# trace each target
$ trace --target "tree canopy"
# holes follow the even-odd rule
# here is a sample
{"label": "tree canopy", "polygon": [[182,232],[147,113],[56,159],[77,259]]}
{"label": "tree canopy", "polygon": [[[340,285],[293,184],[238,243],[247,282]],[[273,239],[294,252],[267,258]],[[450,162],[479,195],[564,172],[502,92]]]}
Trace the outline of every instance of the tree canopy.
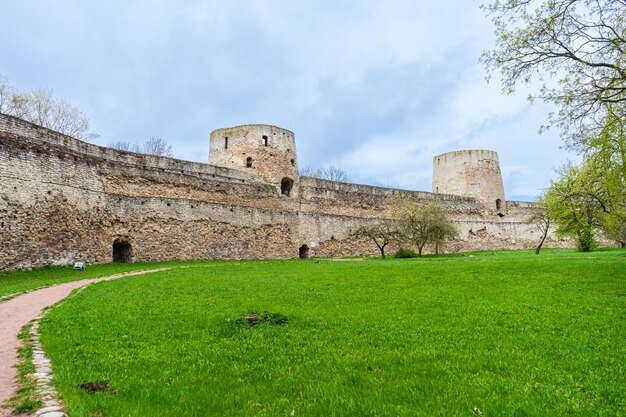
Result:
{"label": "tree canopy", "polygon": [[534,97],[555,105],[555,111],[548,116],[546,126],[557,126],[568,148],[582,155],[583,163],[579,166],[568,164],[559,171],[561,178],[552,184],[545,197],[549,214],[557,223],[557,234],[577,239],[580,249],[591,250],[600,230],[623,244],[626,227],[626,141],[624,136],[626,119],[626,0],[497,0],[483,7],[491,17],[495,26],[496,44],[494,49],[483,54],[482,59],[491,77],[496,70],[501,73],[504,92],[511,93],[522,83],[537,89]]}
{"label": "tree canopy", "polygon": [[549,216],[554,219],[557,224],[556,231],[557,236],[564,237],[568,236],[576,240],[580,251],[589,251],[596,246],[598,230],[602,229],[602,215],[605,211],[605,207],[600,195],[601,191],[598,187],[598,183],[585,172],[587,166],[579,167],[569,164],[559,170],[561,178],[557,181],[553,182],[546,194],[545,203],[548,209]]}
{"label": "tree canopy", "polygon": [[351,236],[358,238],[365,238],[372,241],[379,250],[381,254],[381,258],[385,259],[385,249],[391,242],[399,239],[400,235],[397,222],[393,220],[385,219],[377,223],[367,226],[361,226],[351,232]]}
{"label": "tree canopy", "polygon": [[416,199],[401,199],[393,202],[391,207],[390,212],[393,217],[398,219],[399,231],[404,240],[412,244],[417,248],[419,256],[422,256],[424,247],[428,244],[433,244],[436,252],[448,240],[453,239],[458,236],[459,232],[457,227],[454,222],[450,219],[446,211],[438,202],[434,201],[423,202]]}
{"label": "tree canopy", "polygon": [[557,110],[548,117],[547,125],[558,125],[568,146],[583,152],[591,140],[597,137],[606,126],[607,116],[612,113],[621,118],[626,117],[626,2],[618,0],[497,0],[483,7],[491,17],[495,26],[496,44],[494,49],[483,54],[482,60],[492,75],[495,70],[501,73],[504,92],[512,93],[519,84],[529,84],[533,81],[540,83],[535,97],[556,105]]}

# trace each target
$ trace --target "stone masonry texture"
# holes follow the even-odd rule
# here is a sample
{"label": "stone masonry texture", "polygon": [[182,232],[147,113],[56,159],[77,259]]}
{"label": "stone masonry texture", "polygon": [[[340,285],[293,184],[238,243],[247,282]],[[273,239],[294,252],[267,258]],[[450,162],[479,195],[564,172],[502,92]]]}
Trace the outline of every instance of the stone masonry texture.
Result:
{"label": "stone masonry texture", "polygon": [[[447,209],[462,231],[459,240],[448,244],[447,251],[534,247],[540,233],[526,221],[537,208],[533,203],[505,201],[497,154],[490,151],[465,151],[443,155],[434,169],[433,193],[401,190],[337,182],[299,176],[295,137],[292,132],[274,126],[249,125],[217,130],[211,134],[209,164],[198,163],[116,150],[83,142],[10,116],[0,114],[0,270],[69,264],[78,261],[101,263],[113,261],[113,242],[122,242],[128,246],[130,261],[182,259],[282,259],[299,257],[299,247],[307,244],[310,256],[335,256],[377,254],[377,249],[371,242],[350,238],[350,231],[362,225],[372,224],[386,217],[390,200],[408,196],[422,200],[437,200]],[[549,237],[548,246],[563,245]],[[496,210],[495,199],[501,199],[501,208]]]}

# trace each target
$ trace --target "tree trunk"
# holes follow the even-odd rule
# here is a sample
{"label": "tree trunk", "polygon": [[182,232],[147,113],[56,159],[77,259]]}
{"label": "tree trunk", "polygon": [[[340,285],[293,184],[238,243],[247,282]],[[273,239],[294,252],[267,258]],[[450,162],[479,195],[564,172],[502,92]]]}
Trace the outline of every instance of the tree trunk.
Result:
{"label": "tree trunk", "polygon": [[386,243],[382,245],[380,245],[375,239],[374,241],[375,243],[379,249],[379,250],[381,254],[381,258],[384,259],[385,259],[385,254],[384,250],[386,245],[387,245]]}
{"label": "tree trunk", "polygon": [[435,255],[438,255],[439,251],[438,253],[439,243],[436,243],[435,246]]}
{"label": "tree trunk", "polygon": [[536,252],[535,250],[536,255],[539,255],[540,253],[541,248],[545,241],[548,233],[549,227],[549,223],[544,232],[541,240],[536,248]]}

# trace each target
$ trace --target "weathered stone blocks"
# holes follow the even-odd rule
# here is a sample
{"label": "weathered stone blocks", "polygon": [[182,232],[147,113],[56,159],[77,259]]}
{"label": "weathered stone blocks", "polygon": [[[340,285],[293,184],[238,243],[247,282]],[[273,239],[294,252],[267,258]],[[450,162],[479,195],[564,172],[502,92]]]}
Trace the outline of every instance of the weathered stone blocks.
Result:
{"label": "weathered stone blocks", "polygon": [[[298,257],[301,245],[307,245],[310,256],[334,256],[378,253],[368,241],[350,239],[351,229],[383,219],[392,198],[407,196],[425,200],[439,200],[461,227],[461,239],[448,247],[449,251],[533,246],[538,233],[525,221],[536,208],[531,202],[505,202],[495,153],[482,151],[468,159],[478,173],[456,171],[458,175],[475,180],[489,173],[491,180],[476,188],[452,188],[454,176],[448,173],[446,189],[435,193],[399,190],[299,177],[294,134],[287,130],[265,125],[249,125],[217,130],[211,134],[210,165],[121,151],[89,144],[6,115],[0,115],[0,270],[72,263],[76,261],[99,263],[113,261],[114,241],[130,245],[129,258],[134,261],[211,258],[248,259]],[[501,198],[506,215],[499,217],[495,208],[495,197]],[[285,179],[289,180],[289,191],[285,192]],[[453,157],[458,162],[466,157]]]}

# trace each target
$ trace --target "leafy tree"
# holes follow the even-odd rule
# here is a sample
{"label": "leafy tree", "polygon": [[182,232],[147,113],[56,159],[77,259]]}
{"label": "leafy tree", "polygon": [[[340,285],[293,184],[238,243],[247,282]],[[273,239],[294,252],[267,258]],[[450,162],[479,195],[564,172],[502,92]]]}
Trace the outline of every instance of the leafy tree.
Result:
{"label": "leafy tree", "polygon": [[622,214],[618,215],[607,216],[604,221],[603,225],[603,229],[607,238],[615,240],[621,248],[626,248],[626,218]]}
{"label": "leafy tree", "polygon": [[98,135],[89,132],[89,120],[83,112],[68,102],[53,97],[52,90],[37,89],[30,92],[22,92],[17,90],[9,84],[7,77],[0,76],[0,113],[8,114],[73,137],[81,139],[92,139]]}
{"label": "leafy tree", "polygon": [[[596,210],[593,216],[587,214],[588,218],[594,217],[594,224],[597,229],[602,231],[605,237],[613,239],[624,246],[624,230],[626,226],[626,138],[624,134],[624,121],[610,113],[604,128],[598,137],[590,140],[595,151],[586,153],[582,164],[574,169],[570,166],[565,168],[561,173],[562,177],[560,184],[571,185],[575,192],[574,198],[579,200],[583,198],[588,199],[587,210]],[[589,236],[587,231],[583,236]]]}
{"label": "leafy tree", "polygon": [[300,176],[306,176],[333,181],[344,182],[349,182],[351,179],[347,172],[339,168],[332,166],[325,168],[314,168],[309,165],[302,167],[299,171]]}
{"label": "leafy tree", "polygon": [[626,145],[624,131],[626,120],[626,2],[622,0],[495,0],[483,7],[491,17],[495,26],[496,44],[494,49],[483,54],[482,59],[491,77],[495,71],[500,71],[504,92],[511,93],[521,84],[531,85],[538,80],[539,88],[534,97],[555,105],[556,111],[549,115],[545,126],[558,126],[567,146],[583,156],[584,163],[578,167],[567,165],[561,172],[562,178],[553,184],[547,196],[548,208],[558,225],[557,234],[574,237],[583,251],[593,247],[598,229],[602,229],[606,235],[620,241],[626,218]]}
{"label": "leafy tree", "polygon": [[370,226],[362,226],[351,232],[351,236],[357,238],[365,238],[374,242],[381,254],[381,258],[385,259],[385,249],[387,245],[393,241],[398,240],[400,236],[396,222],[391,220],[385,220]]}
{"label": "leafy tree", "polygon": [[568,145],[581,151],[589,146],[589,140],[600,136],[600,132],[605,128],[608,116],[611,112],[624,119],[626,104],[626,4],[623,0],[496,0],[483,7],[491,17],[495,26],[496,44],[494,49],[483,54],[482,59],[491,74],[498,69],[501,74],[504,92],[512,93],[519,84],[531,84],[531,80],[540,82],[537,98],[556,105],[557,111],[549,115],[547,125],[558,125],[562,130],[562,135]]}
{"label": "leafy tree", "polygon": [[447,241],[458,238],[459,234],[459,230],[455,223],[450,220],[446,212],[440,207],[442,211],[434,210],[432,218],[433,222],[432,237],[432,242],[434,245],[435,254],[439,254],[439,248],[444,246]]}
{"label": "leafy tree", "polygon": [[598,187],[599,183],[589,176],[587,166],[579,167],[569,164],[559,170],[561,178],[552,183],[546,194],[546,202],[549,216],[554,219],[557,225],[556,234],[561,237],[568,236],[576,240],[579,250],[586,252],[592,250],[597,245],[597,235],[603,224],[603,213],[605,213],[606,207],[601,197],[601,191]]}
{"label": "leafy tree", "polygon": [[590,145],[593,146],[594,152],[588,152],[585,159],[586,169],[582,173],[599,186],[594,195],[602,202],[602,227],[606,236],[619,242],[623,247],[625,242],[624,233],[626,226],[626,138],[624,128],[624,120],[611,112],[604,127],[599,136],[590,140]]}
{"label": "leafy tree", "polygon": [[405,199],[392,202],[391,208],[391,212],[394,217],[398,219],[400,231],[404,240],[412,244],[417,248],[419,256],[422,256],[424,247],[428,244],[434,244],[436,252],[438,252],[439,247],[448,240],[453,239],[458,236],[458,229],[445,210],[438,202],[434,201],[422,202],[417,199]]}

